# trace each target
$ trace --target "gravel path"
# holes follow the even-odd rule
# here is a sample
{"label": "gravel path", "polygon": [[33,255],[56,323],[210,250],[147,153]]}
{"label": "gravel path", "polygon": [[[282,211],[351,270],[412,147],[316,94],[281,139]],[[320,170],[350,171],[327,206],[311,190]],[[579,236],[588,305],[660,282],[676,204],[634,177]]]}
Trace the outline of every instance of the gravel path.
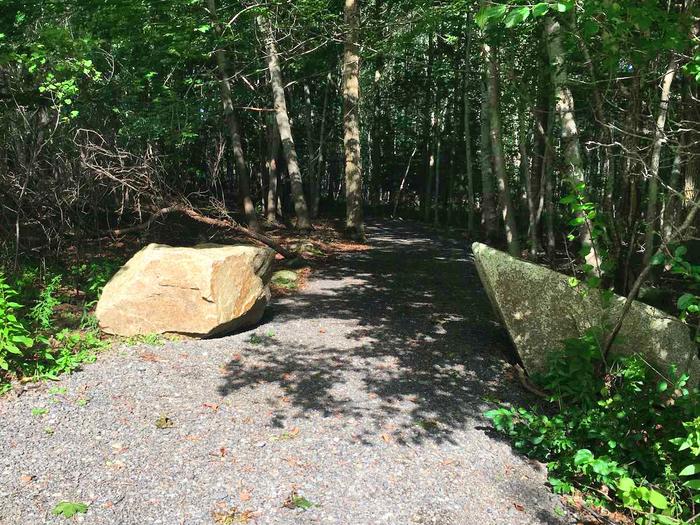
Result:
{"label": "gravel path", "polygon": [[[368,228],[373,250],[346,255],[314,274],[303,292],[274,302],[264,322],[253,330],[226,338],[114,349],[78,373],[18,397],[0,399],[0,524],[7,525],[57,524],[69,521],[50,512],[59,500],[89,503],[88,513],[74,517],[73,523],[126,525],[244,523],[247,510],[253,524],[434,524],[560,524],[561,504],[546,488],[544,470],[513,453],[509,445],[490,432],[482,414],[498,399],[508,399],[518,389],[502,379],[508,342],[494,320],[463,242],[439,239],[428,230],[399,223],[380,223]],[[293,492],[314,505],[307,510],[283,506]],[[164,429],[155,424],[161,415],[168,416]]]}

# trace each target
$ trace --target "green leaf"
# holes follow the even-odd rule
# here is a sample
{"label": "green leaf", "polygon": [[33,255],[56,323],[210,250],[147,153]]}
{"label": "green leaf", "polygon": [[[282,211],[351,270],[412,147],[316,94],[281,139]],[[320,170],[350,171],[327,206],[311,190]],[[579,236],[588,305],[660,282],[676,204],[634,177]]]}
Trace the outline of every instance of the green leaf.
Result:
{"label": "green leaf", "polygon": [[71,518],[75,515],[79,513],[83,514],[87,512],[88,508],[88,505],[78,502],[74,502],[62,501],[56,505],[52,511],[53,514],[57,516],[62,516],[66,518]]}
{"label": "green leaf", "polygon": [[693,475],[700,474],[700,464],[692,464],[687,466],[683,469],[681,471],[679,474],[681,476],[688,476]]}
{"label": "green leaf", "polygon": [[694,490],[700,490],[700,479],[693,479],[695,480],[691,480],[684,483],[684,486]]}
{"label": "green leaf", "polygon": [[623,492],[629,492],[634,489],[636,485],[632,479],[627,477],[623,477],[618,481],[617,486],[618,484],[618,489]]}
{"label": "green leaf", "polygon": [[511,28],[525,21],[529,17],[530,13],[529,7],[525,6],[520,6],[522,7],[517,7],[511,10],[505,20],[505,25],[507,28]]}
{"label": "green leaf", "polygon": [[505,14],[507,10],[507,5],[502,4],[498,4],[480,10],[475,17],[475,21],[480,28],[483,29],[487,26],[490,21],[495,20],[502,18]]}
{"label": "green leaf", "polygon": [[576,452],[574,459],[574,463],[577,467],[591,462],[594,458],[594,454],[590,450],[586,449],[581,449]]}
{"label": "green leaf", "polygon": [[661,265],[665,263],[665,258],[663,253],[662,252],[658,252],[652,257],[651,262],[652,265]]}
{"label": "green leaf", "polygon": [[668,504],[667,500],[664,495],[657,491],[651,489],[649,496],[649,502],[656,508],[662,510],[667,508]]}
{"label": "green leaf", "polygon": [[683,311],[687,310],[690,306],[696,302],[696,296],[690,293],[686,293],[679,297],[677,302],[677,306],[679,310]]}
{"label": "green leaf", "polygon": [[548,12],[550,7],[548,2],[543,2],[541,3],[535,4],[532,9],[532,13],[533,17],[540,17],[544,15]]}

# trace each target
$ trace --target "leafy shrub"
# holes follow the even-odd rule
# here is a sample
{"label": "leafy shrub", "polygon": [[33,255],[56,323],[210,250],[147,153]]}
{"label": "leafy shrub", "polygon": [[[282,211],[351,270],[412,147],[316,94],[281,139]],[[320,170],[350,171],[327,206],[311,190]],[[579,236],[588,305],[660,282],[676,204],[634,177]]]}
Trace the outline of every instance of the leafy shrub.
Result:
{"label": "leafy shrub", "polygon": [[[97,352],[108,344],[100,339],[95,328],[79,330],[65,328],[53,334],[55,309],[61,303],[56,294],[61,286],[62,276],[58,275],[49,280],[43,288],[29,290],[36,284],[38,273],[26,271],[16,277],[11,286],[0,271],[0,393],[7,390],[12,377],[43,379],[56,379],[59,374],[70,372],[78,368],[81,364],[92,362],[96,359]],[[33,304],[25,316],[19,314],[25,308],[15,300],[18,296],[29,298],[35,296]]]}
{"label": "leafy shrub", "polygon": [[599,504],[607,503],[596,494],[607,494],[618,504],[624,507],[641,523],[681,523],[692,516],[692,501],[698,502],[698,495],[700,466],[697,457],[700,451],[699,395],[686,387],[688,377],[671,370],[668,378],[662,378],[639,356],[617,358],[605,371],[595,337],[590,334],[579,339],[567,341],[563,349],[551,357],[548,370],[539,380],[551,393],[552,404],[543,409],[501,407],[486,413],[498,430],[510,436],[515,448],[548,464],[551,485],[557,493],[569,493],[575,488],[581,489]]}
{"label": "leafy shrub", "polygon": [[56,292],[60,288],[62,277],[59,275],[53,277],[40,293],[38,299],[32,308],[29,317],[43,329],[47,329],[51,327],[55,308],[61,303],[55,296]]}
{"label": "leafy shrub", "polygon": [[34,341],[30,336],[29,332],[25,325],[18,319],[16,313],[23,306],[13,301],[13,300],[19,293],[5,282],[4,274],[0,273],[0,369],[5,372],[9,372],[11,368],[15,368],[17,362],[21,363],[25,358],[25,352],[33,346]]}
{"label": "leafy shrub", "polygon": [[86,299],[86,304],[91,305],[98,300],[104,287],[111,277],[118,271],[122,264],[122,262],[118,260],[102,258],[91,262],[88,264],[82,264],[77,266],[73,266],[70,271],[76,278],[80,284],[80,288],[84,291]]}

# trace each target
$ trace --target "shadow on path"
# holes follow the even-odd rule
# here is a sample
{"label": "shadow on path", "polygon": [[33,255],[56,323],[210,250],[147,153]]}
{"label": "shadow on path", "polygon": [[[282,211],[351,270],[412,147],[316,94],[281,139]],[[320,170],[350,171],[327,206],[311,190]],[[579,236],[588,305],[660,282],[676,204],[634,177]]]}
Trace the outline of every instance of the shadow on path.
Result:
{"label": "shadow on path", "polygon": [[[395,420],[394,433],[397,439],[419,443],[425,440],[450,441],[454,432],[474,425],[487,407],[484,402],[504,398],[505,393],[499,383],[505,360],[512,350],[506,334],[495,322],[465,241],[437,238],[427,228],[398,222],[372,224],[368,228],[371,250],[344,255],[328,267],[314,273],[307,289],[274,305],[273,320],[301,333],[288,334],[281,340],[273,334],[256,337],[256,362],[249,366],[233,359],[227,366],[227,374],[219,390],[222,395],[228,395],[241,388],[262,383],[277,383],[296,410],[292,417],[302,417],[309,411],[317,411],[327,415],[368,418],[379,426],[389,418]],[[283,426],[289,410],[281,410],[272,417],[276,425]]]}

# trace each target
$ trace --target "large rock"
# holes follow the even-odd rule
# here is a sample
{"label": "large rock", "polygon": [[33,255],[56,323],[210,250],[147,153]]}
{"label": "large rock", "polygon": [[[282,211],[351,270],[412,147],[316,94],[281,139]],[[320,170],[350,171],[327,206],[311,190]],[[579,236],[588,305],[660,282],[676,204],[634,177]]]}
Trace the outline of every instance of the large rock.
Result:
{"label": "large rock", "polygon": [[170,333],[201,337],[220,334],[259,322],[269,299],[269,281],[273,254],[272,250],[248,246],[231,246],[204,244],[193,247],[174,247],[151,243],[132,257],[106,285],[97,306],[96,313],[101,328],[107,333],[124,336],[131,336],[152,333]]}
{"label": "large rock", "polygon": [[[509,333],[528,373],[544,371],[548,353],[562,347],[563,340],[581,335],[591,328],[615,323],[625,301],[624,297],[614,296],[609,308],[604,308],[597,292],[586,293],[585,286],[572,287],[567,276],[544,267],[519,260],[480,243],[474,243],[472,247],[477,269],[494,309]],[[678,364],[679,370],[690,372],[694,384],[700,377],[700,367],[697,348],[691,339],[689,327],[677,319],[651,306],[635,301],[625,319],[612,351],[619,354],[639,353],[665,373],[671,364]]]}

